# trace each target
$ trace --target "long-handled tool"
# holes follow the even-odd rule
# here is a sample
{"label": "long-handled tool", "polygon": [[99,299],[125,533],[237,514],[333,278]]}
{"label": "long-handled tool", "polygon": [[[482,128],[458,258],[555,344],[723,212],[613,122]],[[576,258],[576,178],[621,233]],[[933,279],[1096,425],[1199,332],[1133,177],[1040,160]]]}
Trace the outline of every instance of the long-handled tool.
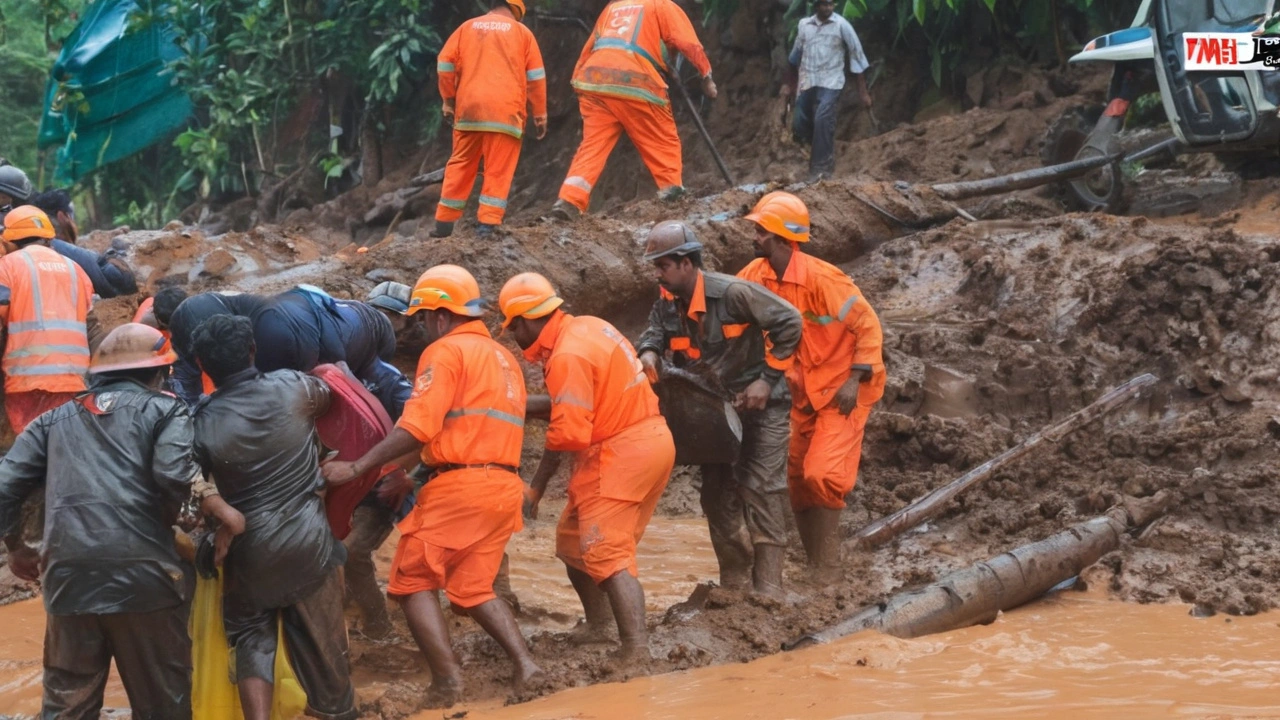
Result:
{"label": "long-handled tool", "polygon": [[666,72],[666,79],[669,86],[676,88],[688,107],[698,130],[710,151],[722,175],[730,187],[737,186],[723,158],[717,149],[704,124],[697,108],[684,85],[676,72]]}

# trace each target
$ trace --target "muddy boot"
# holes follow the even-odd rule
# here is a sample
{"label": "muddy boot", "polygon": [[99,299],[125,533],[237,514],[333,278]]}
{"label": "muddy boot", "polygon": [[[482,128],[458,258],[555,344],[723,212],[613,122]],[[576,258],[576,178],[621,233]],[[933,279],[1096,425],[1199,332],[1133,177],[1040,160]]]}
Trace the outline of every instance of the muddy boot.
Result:
{"label": "muddy boot", "polygon": [[685,188],[681,186],[673,186],[660,191],[659,190],[658,196],[659,200],[666,202],[673,202],[683,197],[686,193]]}
{"label": "muddy boot", "polygon": [[785,547],[767,544],[755,544],[754,549],[754,559],[752,583],[754,593],[776,599],[781,599],[785,596],[782,585],[782,574],[785,557]]}
{"label": "muddy boot", "polygon": [[477,238],[484,239],[490,238],[495,234],[497,226],[492,224],[480,223],[475,232]]}
{"label": "muddy boot", "polygon": [[841,509],[821,508],[811,508],[796,513],[796,522],[807,556],[811,580],[821,585],[829,585],[839,581],[842,573],[840,562],[840,527]]}
{"label": "muddy boot", "polygon": [[572,221],[577,219],[582,214],[577,207],[570,203],[559,198],[553,205],[548,216],[552,219],[562,221]]}
{"label": "muddy boot", "polygon": [[454,222],[445,222],[437,220],[430,234],[431,237],[436,238],[440,238],[449,237],[454,231]]}

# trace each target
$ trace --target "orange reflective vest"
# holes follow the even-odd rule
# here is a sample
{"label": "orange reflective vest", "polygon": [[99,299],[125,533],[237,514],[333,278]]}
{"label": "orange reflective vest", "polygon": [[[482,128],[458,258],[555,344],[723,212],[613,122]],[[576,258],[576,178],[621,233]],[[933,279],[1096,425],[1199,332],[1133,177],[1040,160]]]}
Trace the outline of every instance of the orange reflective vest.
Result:
{"label": "orange reflective vest", "polygon": [[859,387],[858,406],[871,406],[883,395],[886,377],[882,354],[882,330],[877,316],[850,277],[834,265],[796,250],[782,278],[778,278],[767,259],[755,259],[739,273],[739,277],[759,284],[791,303],[801,312],[804,324],[796,365],[786,373],[793,392],[793,403],[800,407],[807,400],[816,411],[830,403],[855,367],[870,370],[873,376]]}
{"label": "orange reflective vest", "polygon": [[555,451],[579,451],[616,435],[635,424],[659,414],[658,400],[645,375],[632,345],[615,327],[599,318],[588,316],[576,317],[557,310],[534,343],[524,354],[530,362],[543,363],[547,388],[552,400],[552,413],[546,436],[546,448]]}
{"label": "orange reflective vest", "polygon": [[441,96],[446,100],[456,99],[454,129],[462,131],[499,132],[521,139],[525,126],[527,104],[532,102],[534,117],[547,118],[545,69],[536,40],[529,29],[509,16],[492,12],[463,24],[451,35],[438,55],[438,85]]}
{"label": "orange reflective vest", "polygon": [[603,11],[575,66],[572,84],[577,90],[666,105],[668,101],[664,72],[669,68],[670,54],[668,46],[686,57],[704,77],[712,72],[710,63],[688,17],[672,0],[614,0]]}
{"label": "orange reflective vest", "polygon": [[422,461],[429,466],[498,464],[514,468],[520,465],[526,398],[526,388],[517,360],[507,349],[495,341],[482,321],[474,320],[461,325],[427,347],[420,358],[413,392],[397,425],[423,443]]}
{"label": "orange reflective vest", "polygon": [[87,274],[71,260],[44,246],[33,244],[0,258],[0,320],[5,323],[6,339],[2,366],[5,377],[5,393],[17,393],[34,391],[57,392],[77,392],[86,389],[84,378],[89,366],[90,355],[86,330],[86,318],[92,306],[93,286]]}

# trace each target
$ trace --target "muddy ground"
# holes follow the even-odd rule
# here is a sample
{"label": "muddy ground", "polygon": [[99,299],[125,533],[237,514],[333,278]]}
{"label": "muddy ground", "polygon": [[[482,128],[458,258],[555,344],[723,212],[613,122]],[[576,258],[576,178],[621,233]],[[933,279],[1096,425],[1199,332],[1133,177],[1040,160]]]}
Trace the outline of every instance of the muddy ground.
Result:
{"label": "muddy ground", "polygon": [[[942,517],[871,554],[847,545],[844,581],[822,589],[805,583],[798,540],[792,543],[787,571],[793,598],[781,604],[713,593],[700,611],[651,613],[653,672],[748,660],[778,651],[782,642],[835,621],[868,603],[1099,514],[1125,496],[1145,497],[1167,487],[1181,499],[1165,517],[1135,533],[1082,577],[1125,601],[1194,603],[1205,613],[1253,614],[1280,605],[1280,482],[1274,469],[1280,456],[1280,286],[1280,239],[1275,232],[1280,182],[1225,173],[1213,159],[1195,158],[1133,177],[1128,216],[1067,214],[1048,189],[965,202],[979,222],[965,222],[929,197],[894,190],[892,180],[922,183],[980,178],[1035,165],[1040,133],[1061,110],[1097,99],[1106,76],[1021,74],[1017,84],[1005,76],[975,85],[973,110],[933,109],[939,116],[876,134],[859,115],[846,120],[837,179],[797,189],[814,213],[813,253],[844,266],[883,321],[890,388],[869,422],[860,477],[844,519],[848,535],[1028,437],[1132,376],[1151,371],[1161,379],[1156,390],[1127,408],[1005,469],[957,501]],[[739,218],[764,190],[796,181],[804,155],[775,128],[744,120],[772,113],[773,101],[759,100],[710,118],[741,181],[758,184],[721,193],[703,150],[689,150],[691,197],[670,205],[650,200],[633,149],[620,150],[598,201],[604,210],[569,226],[538,220],[560,179],[525,163],[504,234],[478,244],[465,224],[453,239],[426,241],[433,189],[423,190],[385,246],[357,255],[352,244],[374,244],[387,233],[386,220],[362,220],[375,201],[440,155],[431,148],[375,187],[292,213],[281,223],[216,237],[192,227],[122,235],[94,234],[88,245],[126,244],[150,291],[167,283],[268,293],[307,281],[340,296],[360,297],[382,278],[410,282],[430,264],[448,261],[469,266],[491,296],[509,275],[532,268],[550,276],[575,312],[600,314],[636,336],[657,290],[637,251],[647,227],[678,216],[695,222],[714,268],[735,272],[750,258],[749,229]],[[397,612],[398,639],[375,644],[352,632],[356,671],[381,680],[360,693],[366,718],[401,718],[417,709],[428,676]],[[574,608],[523,605],[521,614],[535,654],[555,688],[621,679],[602,648],[571,647],[561,631]],[[470,699],[504,697],[510,668],[497,645],[467,620],[454,617],[452,630],[469,674]],[[674,477],[660,512],[681,517],[697,515],[696,472],[683,470]],[[575,139],[566,133],[534,157],[559,171],[567,164]],[[102,312],[116,323],[129,317],[139,298],[105,302]],[[720,81],[728,93],[751,91],[749,69]],[[889,219],[870,203],[930,227],[921,231]],[[525,459],[536,459],[540,429],[531,426]],[[12,598],[24,592],[1,570]],[[401,360],[410,368],[416,348],[408,347]]]}

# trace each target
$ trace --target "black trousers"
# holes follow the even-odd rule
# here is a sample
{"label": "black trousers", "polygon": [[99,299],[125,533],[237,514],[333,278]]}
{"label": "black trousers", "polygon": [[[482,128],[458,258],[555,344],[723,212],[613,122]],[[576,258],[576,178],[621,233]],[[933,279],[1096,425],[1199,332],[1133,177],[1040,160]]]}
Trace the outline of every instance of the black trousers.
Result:
{"label": "black trousers", "polygon": [[99,615],[48,615],[44,648],[44,687],[42,720],[98,720],[103,703],[104,693],[113,657],[123,682],[135,720],[187,720],[191,719],[192,643],[188,633],[189,602],[176,607],[148,613],[130,613]]}

